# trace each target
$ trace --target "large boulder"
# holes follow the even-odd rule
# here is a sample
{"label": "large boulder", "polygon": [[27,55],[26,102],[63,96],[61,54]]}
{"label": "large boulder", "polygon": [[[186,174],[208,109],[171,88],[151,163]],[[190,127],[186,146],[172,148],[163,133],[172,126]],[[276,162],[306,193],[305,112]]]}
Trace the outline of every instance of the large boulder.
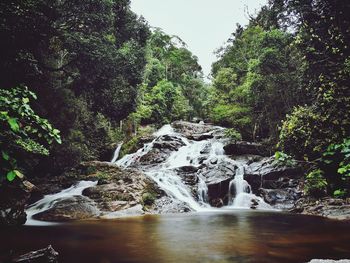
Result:
{"label": "large boulder", "polygon": [[94,166],[98,165],[98,169],[95,175],[96,177],[100,177],[97,186],[88,188],[83,191],[83,195],[88,197],[95,202],[102,213],[108,213],[128,209],[139,204],[143,205],[145,209],[151,209],[153,205],[151,201],[159,198],[164,195],[164,192],[160,190],[156,184],[143,173],[135,169],[124,169],[114,165],[104,164],[94,162],[85,164]]}
{"label": "large boulder", "polygon": [[187,139],[199,141],[209,139],[214,137],[213,132],[218,129],[216,127],[209,124],[204,124],[187,122],[183,121],[177,121],[172,123],[172,127],[174,127],[175,131],[180,133],[184,135]]}
{"label": "large boulder", "polygon": [[250,163],[247,167],[245,171],[244,179],[250,184],[254,193],[258,192],[258,188],[262,188],[275,189],[296,187],[299,185],[301,177],[303,176],[302,170],[300,167],[296,167],[284,166],[276,165],[273,157],[268,158],[264,158],[256,162]]}
{"label": "large boulder", "polygon": [[157,139],[153,144],[153,146],[151,150],[147,153],[141,156],[141,158],[135,162],[134,166],[141,165],[152,165],[160,163],[165,161],[170,156],[172,152],[176,151],[180,148],[186,144],[178,137],[176,136],[164,135],[157,138]]}
{"label": "large boulder", "polygon": [[34,219],[38,220],[56,222],[71,221],[76,220],[80,220],[92,218],[99,215],[99,211],[96,206],[94,202],[89,199],[89,198],[81,196],[75,196],[66,199],[58,200],[53,206],[53,207],[47,210],[33,216]]}
{"label": "large boulder", "polygon": [[227,205],[228,201],[229,183],[233,178],[235,174],[236,166],[229,162],[221,161],[218,163],[218,159],[217,162],[212,163],[210,162],[205,165],[201,168],[199,172],[203,178],[204,178],[208,188],[208,198],[209,202],[212,206],[219,207],[225,205]]}
{"label": "large boulder", "polygon": [[266,146],[265,146],[261,144],[249,142],[242,141],[239,141],[235,142],[231,142],[225,145],[224,148],[226,154],[229,155],[247,155],[247,154],[251,155],[270,156],[269,148],[268,150]]}
{"label": "large boulder", "polygon": [[27,181],[22,182],[21,180],[17,179],[13,183],[5,182],[1,185],[0,190],[0,225],[21,225],[26,222],[26,218],[25,207],[30,197],[30,193],[35,189],[34,185]]}
{"label": "large boulder", "polygon": [[258,191],[260,191],[260,196],[262,196],[265,202],[273,206],[274,208],[286,210],[287,209],[291,209],[294,205],[297,200],[301,197],[302,193],[295,188],[270,189],[264,189],[262,188]]}

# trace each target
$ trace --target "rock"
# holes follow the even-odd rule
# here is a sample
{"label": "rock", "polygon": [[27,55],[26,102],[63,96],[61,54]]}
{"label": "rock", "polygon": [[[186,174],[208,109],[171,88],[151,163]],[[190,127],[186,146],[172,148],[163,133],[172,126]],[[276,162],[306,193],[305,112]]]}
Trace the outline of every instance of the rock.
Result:
{"label": "rock", "polygon": [[182,179],[184,183],[190,186],[196,186],[198,182],[198,179],[197,174],[198,168],[193,166],[184,166],[179,168],[178,168],[175,170],[177,173]]}
{"label": "rock", "polygon": [[242,141],[238,141],[240,142],[233,142],[228,144],[224,146],[225,153],[228,155],[245,155],[247,154],[265,156],[269,156],[270,154],[267,148],[261,144],[248,142]]}
{"label": "rock", "polygon": [[252,199],[251,201],[251,205],[250,208],[252,209],[256,209],[258,207],[259,203],[256,199]]}
{"label": "rock", "polygon": [[209,203],[213,206],[217,207],[221,205],[221,201],[225,206],[228,202],[228,198],[229,184],[233,177],[234,177],[235,173],[236,166],[228,162],[221,161],[220,163],[211,164],[211,163],[205,165],[198,171],[204,178],[208,188],[208,195]]}
{"label": "rock", "polygon": [[172,127],[178,132],[182,134],[187,138],[191,140],[194,140],[199,141],[209,139],[214,137],[215,136],[211,133],[218,129],[216,127],[209,124],[199,123],[193,123],[182,121],[177,121],[172,123]]}
{"label": "rock", "polygon": [[301,197],[302,193],[293,188],[277,189],[264,189],[262,188],[258,191],[260,191],[260,196],[262,196],[265,202],[271,205],[275,208],[280,209],[291,209],[294,205],[297,200]]}
{"label": "rock", "polygon": [[316,215],[326,217],[333,219],[342,220],[350,220],[350,198],[346,199],[335,199],[330,197],[326,197],[321,199],[317,199],[310,197],[306,196],[299,199],[289,211],[293,213],[299,213],[311,215]]}
{"label": "rock", "polygon": [[30,197],[30,194],[36,187],[27,181],[26,180],[24,184],[21,180],[17,179],[12,182],[5,182],[1,185],[0,190],[0,225],[21,225],[26,222],[26,218],[25,207]]}
{"label": "rock", "polygon": [[300,167],[276,166],[274,163],[274,157],[264,158],[257,162],[250,163],[247,167],[245,172],[244,179],[251,185],[253,193],[257,193],[260,188],[268,188],[273,189],[288,188],[297,187],[300,183],[300,181],[303,175],[302,170]]}
{"label": "rock", "polygon": [[191,140],[198,141],[200,141],[210,139],[214,137],[213,134],[209,133],[204,133],[206,134],[196,134],[188,135],[188,137],[187,138]]}
{"label": "rock", "polygon": [[190,207],[187,204],[174,199],[168,196],[164,196],[159,199],[155,200],[154,208],[152,212],[151,210],[150,213],[162,214],[177,213],[184,213],[192,211]]}
{"label": "rock", "polygon": [[13,259],[12,262],[17,263],[57,263],[58,261],[58,252],[57,252],[53,249],[51,245],[47,246],[49,247],[35,251],[30,252],[20,256]]}
{"label": "rock", "polygon": [[211,200],[210,198],[210,202],[209,200],[211,206],[214,207],[219,208],[224,206],[224,201],[220,198],[212,198]]}
{"label": "rock", "polygon": [[169,157],[172,152],[176,151],[180,148],[186,144],[179,138],[179,137],[167,135],[162,135],[164,136],[161,136],[154,142],[153,147],[149,152],[144,155],[136,162],[134,166],[139,165],[154,165],[163,162]]}
{"label": "rock", "polygon": [[40,213],[33,216],[33,218],[37,220],[57,222],[69,221],[87,219],[95,217],[100,213],[96,206],[94,202],[92,202],[89,198],[81,196],[77,196],[70,198],[59,201],[56,202],[53,207],[45,211]]}
{"label": "rock", "polygon": [[350,263],[350,259],[333,260],[330,259],[313,259],[307,263]]}
{"label": "rock", "polygon": [[134,216],[144,215],[143,207],[141,204],[137,204],[139,205],[136,205],[127,209],[110,213],[104,215],[99,218],[105,219],[109,219],[121,217]]}

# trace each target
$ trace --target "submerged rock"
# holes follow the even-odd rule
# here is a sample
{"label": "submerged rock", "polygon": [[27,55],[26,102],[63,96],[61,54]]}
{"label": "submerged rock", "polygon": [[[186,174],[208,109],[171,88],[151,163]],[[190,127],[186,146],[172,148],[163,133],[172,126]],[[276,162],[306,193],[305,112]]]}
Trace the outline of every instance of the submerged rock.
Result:
{"label": "submerged rock", "polygon": [[47,246],[49,247],[35,251],[33,251],[17,257],[12,260],[11,262],[18,263],[57,263],[59,254],[55,251],[51,245]]}

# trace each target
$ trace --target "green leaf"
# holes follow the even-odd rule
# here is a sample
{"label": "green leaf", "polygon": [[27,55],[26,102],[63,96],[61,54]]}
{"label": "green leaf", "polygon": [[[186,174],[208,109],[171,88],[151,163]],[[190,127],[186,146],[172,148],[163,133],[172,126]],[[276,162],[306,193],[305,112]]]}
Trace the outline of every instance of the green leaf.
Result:
{"label": "green leaf", "polygon": [[16,174],[16,176],[22,179],[23,179],[24,175],[19,171],[17,170],[12,171]]}
{"label": "green leaf", "polygon": [[6,174],[8,175],[6,176],[8,181],[12,182],[16,177],[17,176],[15,172],[14,171],[10,171]]}
{"label": "green leaf", "polygon": [[16,118],[10,118],[9,117],[8,122],[11,128],[14,132],[18,132],[19,130],[19,125]]}
{"label": "green leaf", "polygon": [[4,160],[8,161],[10,158],[8,154],[6,152],[2,151],[2,156]]}

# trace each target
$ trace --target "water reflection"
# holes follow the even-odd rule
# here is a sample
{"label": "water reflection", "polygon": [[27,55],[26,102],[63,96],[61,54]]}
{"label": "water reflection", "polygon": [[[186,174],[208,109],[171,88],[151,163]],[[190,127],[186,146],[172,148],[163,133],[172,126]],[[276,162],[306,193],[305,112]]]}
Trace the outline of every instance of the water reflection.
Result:
{"label": "water reflection", "polygon": [[191,262],[305,262],[313,258],[350,258],[350,223],[331,221],[319,218],[275,213],[243,211],[229,211],[225,213],[208,213],[154,216],[148,216],[110,221],[88,222],[48,227],[32,227],[6,228],[0,229],[0,262],[4,262],[5,256],[12,248],[16,254],[24,252],[51,244],[60,252],[60,262]]}

